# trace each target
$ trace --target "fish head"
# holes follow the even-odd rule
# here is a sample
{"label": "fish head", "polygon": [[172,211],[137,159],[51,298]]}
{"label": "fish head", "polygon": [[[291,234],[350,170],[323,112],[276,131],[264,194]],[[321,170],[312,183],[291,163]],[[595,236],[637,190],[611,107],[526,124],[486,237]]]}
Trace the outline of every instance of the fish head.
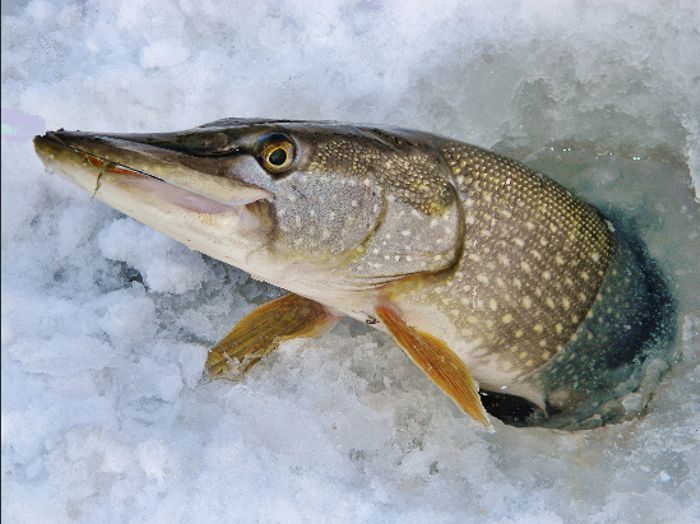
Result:
{"label": "fish head", "polygon": [[225,119],[179,133],[121,134],[55,131],[35,138],[35,149],[43,161],[50,168],[92,193],[97,199],[199,251],[236,266],[289,290],[291,279],[324,288],[353,289],[375,287],[410,274],[439,271],[453,264],[462,247],[461,208],[451,176],[430,134],[321,122]]}

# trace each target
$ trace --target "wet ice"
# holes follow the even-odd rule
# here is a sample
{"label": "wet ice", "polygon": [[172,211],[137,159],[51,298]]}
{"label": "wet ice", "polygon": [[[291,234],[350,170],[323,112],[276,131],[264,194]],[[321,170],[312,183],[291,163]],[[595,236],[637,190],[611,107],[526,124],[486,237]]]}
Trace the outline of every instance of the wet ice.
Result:
{"label": "wet ice", "polygon": [[394,124],[441,133],[509,153],[542,170],[591,201],[609,200],[637,221],[649,248],[669,276],[678,305],[677,363],[658,388],[645,418],[576,434],[498,426],[495,435],[481,433],[403,355],[388,338],[348,320],[319,342],[286,344],[238,384],[200,381],[207,348],[247,311],[277,293],[232,268],[193,253],[96,202],[58,178],[44,173],[28,142],[2,143],[2,418],[3,516],[13,522],[233,521],[588,522],[690,522],[697,519],[699,326],[698,273],[700,221],[697,198],[699,139],[697,6],[693,2],[604,4],[520,2],[502,4],[449,2],[436,9],[423,3],[362,2],[251,4],[207,1],[100,3],[34,1],[3,6],[3,105],[43,117],[50,128],[149,132],[185,128],[225,116],[319,118]]}

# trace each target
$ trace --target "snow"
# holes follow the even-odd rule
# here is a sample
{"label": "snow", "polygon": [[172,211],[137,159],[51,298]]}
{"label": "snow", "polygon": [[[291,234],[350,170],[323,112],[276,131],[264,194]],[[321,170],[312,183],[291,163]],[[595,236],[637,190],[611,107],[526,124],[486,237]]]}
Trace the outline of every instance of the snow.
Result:
{"label": "snow", "polygon": [[189,57],[189,51],[183,43],[176,39],[164,39],[149,44],[142,49],[140,63],[142,67],[147,69],[151,68],[166,67],[174,66],[183,62]]}
{"label": "snow", "polygon": [[[2,517],[9,522],[538,522],[699,522],[700,344],[700,210],[699,10],[696,2],[477,0],[470,2],[306,1],[254,2],[141,0],[133,2],[35,0],[3,4],[2,35]],[[669,276],[678,305],[677,362],[657,388],[647,416],[618,425],[573,433],[497,425],[494,435],[480,430],[439,393],[385,336],[346,320],[318,342],[290,342],[255,367],[243,382],[205,382],[201,377],[207,350],[242,314],[279,293],[222,264],[194,253],[102,205],[60,179],[44,173],[28,138],[42,118],[48,128],[154,132],[189,127],[226,116],[329,119],[392,124],[445,134],[511,154],[552,175],[592,202],[611,203],[636,219],[646,242]]]}
{"label": "snow", "polygon": [[200,254],[190,250],[183,245],[174,243],[167,238],[150,229],[144,228],[138,223],[128,218],[116,220],[99,233],[98,242],[102,255],[110,260],[123,261],[143,275],[143,282],[150,290],[160,293],[168,293],[181,294],[194,289],[200,285],[206,271],[206,266]]}

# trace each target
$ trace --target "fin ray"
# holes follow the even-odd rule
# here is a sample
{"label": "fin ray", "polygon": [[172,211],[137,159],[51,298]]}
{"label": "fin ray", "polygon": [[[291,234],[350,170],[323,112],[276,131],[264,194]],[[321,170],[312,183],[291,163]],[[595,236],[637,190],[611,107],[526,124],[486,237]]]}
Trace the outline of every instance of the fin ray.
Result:
{"label": "fin ray", "polygon": [[243,317],[228,334],[209,351],[206,366],[210,378],[223,375],[230,370],[230,364],[237,360],[241,363],[240,372],[245,373],[257,362],[277,347],[282,341],[297,338],[311,338],[322,335],[334,325],[339,318],[333,314],[323,305],[295,294],[289,293],[260,306]]}
{"label": "fin ray", "polygon": [[488,417],[479,397],[477,384],[461,359],[443,342],[434,336],[420,331],[406,324],[399,314],[391,307],[387,305],[381,305],[376,308],[376,312],[396,341],[412,360],[427,375],[467,414],[487,428],[491,427]]}

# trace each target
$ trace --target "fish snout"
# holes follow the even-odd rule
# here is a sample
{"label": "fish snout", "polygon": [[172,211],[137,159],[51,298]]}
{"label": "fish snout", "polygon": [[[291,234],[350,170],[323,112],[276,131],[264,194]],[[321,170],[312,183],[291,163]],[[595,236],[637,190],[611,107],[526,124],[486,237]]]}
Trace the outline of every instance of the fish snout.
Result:
{"label": "fish snout", "polygon": [[36,135],[33,140],[34,147],[36,152],[46,164],[46,158],[55,153],[69,147],[61,138],[62,129],[58,131],[48,131],[43,135]]}

